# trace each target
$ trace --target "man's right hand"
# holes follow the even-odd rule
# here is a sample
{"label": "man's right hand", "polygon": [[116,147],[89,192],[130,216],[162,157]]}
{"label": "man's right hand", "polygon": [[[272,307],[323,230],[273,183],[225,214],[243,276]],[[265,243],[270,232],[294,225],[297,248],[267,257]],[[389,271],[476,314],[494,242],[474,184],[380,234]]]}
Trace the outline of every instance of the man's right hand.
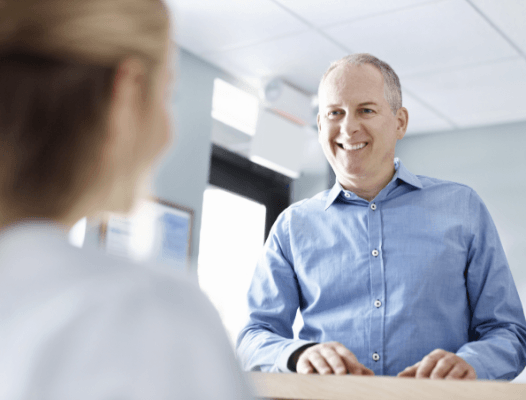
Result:
{"label": "man's right hand", "polygon": [[334,374],[341,375],[349,374],[360,375],[374,375],[374,372],[358,362],[354,354],[350,351],[342,344],[338,342],[329,342],[315,345],[308,348],[299,356],[296,366],[297,373],[304,374],[318,373],[322,375]]}

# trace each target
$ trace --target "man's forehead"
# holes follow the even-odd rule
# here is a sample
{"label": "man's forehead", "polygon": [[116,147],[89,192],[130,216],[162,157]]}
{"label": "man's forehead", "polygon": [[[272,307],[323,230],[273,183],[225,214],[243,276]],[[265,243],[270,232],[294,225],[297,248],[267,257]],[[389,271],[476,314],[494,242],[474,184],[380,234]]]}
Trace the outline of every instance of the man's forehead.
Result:
{"label": "man's forehead", "polygon": [[384,83],[383,75],[377,68],[369,64],[357,65],[352,65],[348,64],[337,67],[328,74],[325,79],[320,85],[318,94],[321,102],[323,98],[336,96],[367,93],[371,94],[376,92],[379,96],[383,97]]}

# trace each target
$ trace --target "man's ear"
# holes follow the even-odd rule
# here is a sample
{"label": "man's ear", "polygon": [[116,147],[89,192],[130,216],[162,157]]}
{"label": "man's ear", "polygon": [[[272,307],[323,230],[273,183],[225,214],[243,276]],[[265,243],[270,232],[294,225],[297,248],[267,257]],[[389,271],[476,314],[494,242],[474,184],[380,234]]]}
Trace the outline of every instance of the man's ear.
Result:
{"label": "man's ear", "polygon": [[404,107],[400,107],[402,108],[399,108],[396,114],[397,124],[397,139],[400,140],[403,138],[407,130],[409,117],[408,116],[408,110]]}

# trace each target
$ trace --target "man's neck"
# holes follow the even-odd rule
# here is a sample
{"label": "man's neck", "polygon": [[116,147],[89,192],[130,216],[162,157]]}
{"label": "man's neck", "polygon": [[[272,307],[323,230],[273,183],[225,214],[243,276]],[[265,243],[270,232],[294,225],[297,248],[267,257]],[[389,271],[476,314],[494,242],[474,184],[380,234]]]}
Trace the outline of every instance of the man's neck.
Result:
{"label": "man's neck", "polygon": [[379,193],[391,180],[396,172],[394,165],[392,170],[389,170],[382,174],[379,174],[372,177],[369,175],[358,175],[351,178],[347,177],[343,180],[338,179],[341,186],[346,190],[348,190],[354,193],[358,196],[368,201],[373,200]]}

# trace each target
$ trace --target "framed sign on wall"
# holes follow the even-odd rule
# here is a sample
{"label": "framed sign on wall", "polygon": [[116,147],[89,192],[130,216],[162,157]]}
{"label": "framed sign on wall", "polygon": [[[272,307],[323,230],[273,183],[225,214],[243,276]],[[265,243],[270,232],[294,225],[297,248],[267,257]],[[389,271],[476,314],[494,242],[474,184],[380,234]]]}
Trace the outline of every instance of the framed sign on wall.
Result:
{"label": "framed sign on wall", "polygon": [[181,270],[189,268],[193,219],[193,210],[155,197],[151,197],[143,201],[132,215],[126,216],[110,213],[105,221],[101,224],[100,233],[100,242],[107,252],[114,255],[125,257],[136,262],[157,262],[170,265]]}

